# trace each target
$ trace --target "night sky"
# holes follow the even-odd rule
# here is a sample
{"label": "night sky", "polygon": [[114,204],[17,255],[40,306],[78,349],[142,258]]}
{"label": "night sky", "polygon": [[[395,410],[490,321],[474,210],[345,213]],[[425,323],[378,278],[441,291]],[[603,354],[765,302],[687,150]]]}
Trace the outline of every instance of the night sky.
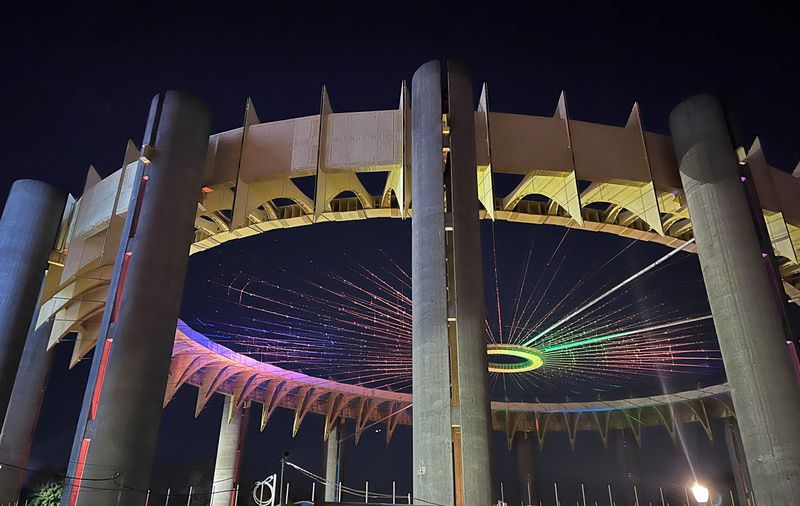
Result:
{"label": "night sky", "polygon": [[[618,125],[624,124],[634,100],[640,101],[645,129],[666,134],[668,113],[679,101],[700,90],[719,93],[730,107],[738,141],[747,146],[758,133],[771,164],[789,172],[800,159],[800,64],[796,37],[800,7],[787,3],[665,3],[659,8],[619,2],[531,2],[520,8],[489,2],[474,7],[461,4],[370,2],[236,2],[231,5],[127,1],[40,4],[5,6],[0,48],[5,76],[0,80],[1,134],[6,143],[0,188],[1,201],[13,180],[24,177],[45,180],[79,196],[90,163],[105,177],[120,166],[128,137],[140,144],[150,97],[159,90],[183,88],[208,102],[214,113],[214,132],[241,126],[246,97],[252,96],[262,122],[318,113],[321,84],[327,85],[334,112],[396,108],[402,79],[409,79],[419,65],[432,58],[455,58],[472,70],[476,91],[483,80],[490,84],[492,110],[551,116],[561,89],[566,90],[572,118]],[[574,501],[578,482],[586,481],[591,495],[600,498],[608,481],[621,491],[640,478],[652,497],[657,483],[681,487],[689,473],[683,450],[673,445],[662,428],[644,431],[644,449],[637,451],[629,437],[614,433],[606,451],[596,434],[581,433],[572,452],[564,434],[551,434],[535,458],[542,500],[552,502],[552,482],[559,481],[562,502]],[[185,494],[190,483],[199,484],[211,473],[222,399],[216,397],[196,420],[193,415],[196,389],[184,386],[164,412],[152,485],[160,491],[170,487]],[[57,360],[47,392],[30,465],[41,471],[34,480],[65,469],[90,360],[67,372],[70,345],[56,347]],[[291,412],[278,410],[264,433],[258,433],[255,412],[244,458],[243,483],[249,483],[275,471],[280,454],[290,450],[293,460],[313,470],[320,471],[322,420],[309,414],[296,440],[290,439]],[[347,446],[345,480],[356,486],[368,479],[372,490],[388,490],[395,478],[401,491],[410,489],[410,429],[401,426],[386,450],[382,431],[365,433],[359,446]],[[686,448],[699,472],[727,488],[730,479],[721,424],[714,425],[714,443],[708,442],[697,423],[684,427]],[[193,284],[220,275],[219,258],[228,270],[244,247],[251,258],[276,246],[269,234],[248,242],[242,241],[193,259],[189,269]],[[497,481],[504,480],[510,504],[520,504],[515,455],[506,451],[504,435],[495,436],[494,460]],[[297,230],[296,240],[335,245],[335,252],[349,251],[335,224]],[[598,235],[587,239],[600,255],[620,249],[619,240]],[[377,222],[364,225],[375,248],[392,239]],[[637,247],[628,260],[632,268],[658,256],[650,246]],[[681,272],[682,281],[691,281],[696,262]],[[499,243],[514,239],[500,235]]]}

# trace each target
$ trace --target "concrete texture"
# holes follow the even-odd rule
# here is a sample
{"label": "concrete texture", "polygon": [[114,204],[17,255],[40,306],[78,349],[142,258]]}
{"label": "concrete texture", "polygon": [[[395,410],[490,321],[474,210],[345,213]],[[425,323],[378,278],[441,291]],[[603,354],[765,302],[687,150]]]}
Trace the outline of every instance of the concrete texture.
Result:
{"label": "concrete texture", "polygon": [[48,184],[32,180],[18,180],[13,184],[7,199],[0,223],[0,425],[4,420],[32,317],[34,313],[41,282],[47,267],[47,260],[54,244],[64,210],[65,194]]}
{"label": "concrete texture", "polygon": [[538,504],[536,485],[535,466],[535,456],[536,452],[534,446],[536,443],[533,433],[528,435],[519,433],[513,443],[513,447],[517,466],[519,489],[519,496],[525,505],[531,505]]}
{"label": "concrete texture", "polygon": [[740,428],[756,502],[761,506],[794,504],[800,495],[800,393],[787,352],[780,313],[774,299],[738,169],[737,161],[719,102],[709,95],[696,95],[681,103],[670,114],[669,122],[691,218],[703,275]]}
{"label": "concrete texture", "polygon": [[324,446],[323,463],[325,467],[324,472],[324,476],[326,483],[324,489],[324,500],[328,502],[335,502],[337,498],[337,484],[342,480],[343,445],[341,439],[342,426],[336,426],[330,431],[328,440],[324,442]]}
{"label": "concrete texture", "polygon": [[214,494],[210,502],[210,506],[230,506],[234,498],[236,486],[239,482],[239,476],[241,457],[247,425],[248,411],[241,408],[232,412],[236,407],[232,397],[226,395],[222,413],[213,480]]}
{"label": "concrete texture", "polygon": [[453,482],[453,464],[450,413],[450,375],[447,312],[446,262],[443,190],[441,75],[439,61],[431,61],[421,66],[412,77],[412,199],[414,211],[412,218],[412,380],[414,401],[412,437],[413,445],[412,469],[414,502],[455,505]]}
{"label": "concrete texture", "polygon": [[747,469],[747,463],[744,455],[738,423],[735,418],[730,418],[724,421],[725,435],[725,440],[728,451],[731,470],[734,478],[736,499],[737,503],[741,505],[746,506],[750,497],[751,485],[750,478]]}
{"label": "concrete texture", "polygon": [[8,408],[8,413],[0,433],[0,461],[8,465],[0,466],[0,504],[11,503],[18,499],[22,483],[30,454],[33,436],[35,431],[48,377],[52,366],[52,354],[47,351],[47,343],[53,323],[50,319],[38,329],[34,329],[38,310],[34,313]]}
{"label": "concrete texture", "polygon": [[[154,99],[144,139],[152,148],[149,165],[140,165],[141,174],[136,180],[119,250],[106,308],[70,459],[69,475],[93,481],[91,487],[82,485],[77,479],[67,480],[62,505],[142,505],[149,482],[186,271],[211,123],[211,114],[202,102],[186,94],[171,91]],[[97,397],[96,414],[92,420],[93,396]],[[131,258],[124,269],[126,255]],[[104,368],[103,355],[108,357]]]}
{"label": "concrete texture", "polygon": [[[470,74],[461,66],[448,63],[448,92],[450,135],[450,175],[447,210],[452,217],[452,268],[448,282],[450,298],[454,302],[455,314],[450,314],[451,325],[455,325],[455,335],[457,343],[457,369],[458,409],[454,411],[452,425],[460,427],[462,492],[464,505],[486,505],[492,502],[491,485],[492,479],[489,443],[491,429],[488,363],[487,359],[484,306],[483,273],[481,251],[473,95]],[[414,213],[419,209],[415,204]]]}

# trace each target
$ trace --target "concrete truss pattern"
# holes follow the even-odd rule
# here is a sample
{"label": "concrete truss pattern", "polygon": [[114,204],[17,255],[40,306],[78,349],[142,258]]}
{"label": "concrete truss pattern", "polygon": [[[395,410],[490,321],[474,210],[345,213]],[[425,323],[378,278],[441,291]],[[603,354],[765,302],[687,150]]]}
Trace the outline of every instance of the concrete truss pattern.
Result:
{"label": "concrete truss pattern", "polygon": [[[259,361],[233,351],[209,339],[180,322],[178,326],[164,405],[168,404],[179,388],[185,384],[195,385],[198,389],[195,416],[199,414],[215,392],[231,396],[236,408],[257,403],[262,404],[260,428],[264,429],[275,409],[281,407],[294,411],[293,436],[297,434],[304,419],[309,412],[325,416],[324,439],[328,439],[331,429],[343,420],[354,420],[356,443],[367,425],[379,423],[385,426],[387,445],[391,439],[397,424],[412,424],[412,395],[352,385],[314,377]],[[491,402],[493,430],[506,432],[509,449],[517,432],[536,433],[540,446],[548,432],[567,432],[573,449],[578,431],[597,431],[606,446],[610,430],[631,430],[640,445],[642,427],[663,426],[676,442],[676,423],[699,422],[710,440],[712,436],[710,420],[735,416],[727,383],[694,390],[648,397],[582,402],[546,403]]]}
{"label": "concrete truss pattern", "polygon": [[[379,218],[407,218],[412,214],[410,100],[403,82],[397,110],[333,113],[326,89],[322,90],[319,115],[261,123],[251,100],[246,101],[243,127],[210,136],[190,255],[229,241],[273,230],[323,222]],[[475,117],[478,190],[482,218],[578,228],[679,247],[694,235],[670,137],[643,130],[638,103],[634,105],[624,126],[601,125],[571,119],[563,92],[551,118],[489,111],[488,88],[484,85]],[[51,256],[52,274],[59,277],[55,294],[43,303],[37,325],[54,318],[50,348],[69,333],[77,333],[71,362],[73,366],[95,346],[138,161],[148,162],[152,147],[138,148],[129,140],[121,168],[102,180],[91,166],[82,197],[70,203],[62,228],[62,247]],[[388,417],[390,428],[409,421],[409,410],[397,411],[410,401],[383,391],[355,392],[342,385],[282,372],[282,380],[241,356],[234,359],[211,342],[190,340],[187,327],[178,329],[166,403],[182,383],[199,385],[198,412],[215,391],[235,395],[238,401],[263,403],[262,428],[278,405],[296,410],[295,434],[307,411],[326,415],[326,433],[339,417],[355,419],[359,433],[368,422]],[[609,428],[629,428],[639,435],[641,425],[664,424],[673,435],[675,421],[700,421],[708,432],[708,416],[729,416],[732,412],[723,386],[720,391],[701,390],[684,396],[615,407],[547,408],[543,404],[516,409],[509,405],[494,409],[493,424],[511,435],[537,427],[541,438],[549,430],[568,430],[573,444],[576,430],[597,429],[606,440]],[[749,165],[787,293],[793,299],[800,299],[800,204],[795,197],[800,191],[800,180],[768,164],[758,138],[747,151],[740,149],[740,161]],[[380,194],[370,194],[358,174],[381,173],[385,179]],[[495,176],[503,174],[518,181],[511,191],[503,194],[494,185]],[[306,183],[313,184],[313,192],[301,190]],[[680,405],[671,411],[657,406]],[[251,367],[246,375],[240,367]],[[442,120],[446,132],[448,118]]]}

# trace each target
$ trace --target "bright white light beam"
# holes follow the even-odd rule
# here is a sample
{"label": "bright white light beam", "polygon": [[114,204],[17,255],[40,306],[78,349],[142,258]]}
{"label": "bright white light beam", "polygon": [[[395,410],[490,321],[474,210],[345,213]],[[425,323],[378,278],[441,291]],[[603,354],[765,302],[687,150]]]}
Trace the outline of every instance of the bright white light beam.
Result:
{"label": "bright white light beam", "polygon": [[521,344],[523,346],[529,346],[536,341],[596,304],[617,291],[629,283],[665,262],[676,254],[695,242],[694,237],[677,248],[671,251],[664,256],[639,271],[584,305],[575,310],[526,341]]}

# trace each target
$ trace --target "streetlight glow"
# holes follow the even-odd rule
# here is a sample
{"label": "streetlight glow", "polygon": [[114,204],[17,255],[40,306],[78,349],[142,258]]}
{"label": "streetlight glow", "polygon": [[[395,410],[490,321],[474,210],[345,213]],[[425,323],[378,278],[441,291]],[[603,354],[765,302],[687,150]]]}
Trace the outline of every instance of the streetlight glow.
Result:
{"label": "streetlight glow", "polygon": [[698,503],[704,503],[708,502],[709,498],[709,489],[696,481],[691,488],[693,495],[695,499]]}

